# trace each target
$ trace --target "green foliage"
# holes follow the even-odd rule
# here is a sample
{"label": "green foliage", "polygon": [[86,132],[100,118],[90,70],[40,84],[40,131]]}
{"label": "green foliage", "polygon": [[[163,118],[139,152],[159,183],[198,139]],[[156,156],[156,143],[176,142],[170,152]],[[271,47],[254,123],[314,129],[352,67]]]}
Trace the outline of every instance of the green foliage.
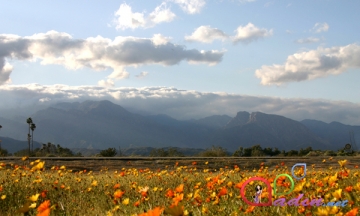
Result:
{"label": "green foliage", "polygon": [[7,150],[2,148],[0,150],[0,156],[3,157],[5,156],[9,156],[9,154]]}
{"label": "green foliage", "polygon": [[219,146],[218,147],[212,146],[213,147],[209,148],[204,151],[199,153],[199,156],[202,157],[224,157],[228,156],[228,154],[226,150],[226,149],[223,148]]}
{"label": "green foliage", "polygon": [[115,148],[109,148],[105,150],[102,150],[100,153],[100,155],[103,157],[113,157],[117,155],[117,152]]}
{"label": "green foliage", "polygon": [[162,148],[158,149],[154,149],[150,152],[149,156],[152,157],[183,157],[184,155],[184,154],[180,152],[175,148],[170,148],[168,149]]}

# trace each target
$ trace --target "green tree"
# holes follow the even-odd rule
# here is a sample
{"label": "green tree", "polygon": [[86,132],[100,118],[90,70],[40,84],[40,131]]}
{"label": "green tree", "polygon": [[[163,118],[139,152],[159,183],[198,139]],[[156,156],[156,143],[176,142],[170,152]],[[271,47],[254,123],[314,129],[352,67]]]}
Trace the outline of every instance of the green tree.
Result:
{"label": "green tree", "polygon": [[233,156],[238,157],[242,157],[244,154],[244,148],[243,147],[239,147],[239,149],[234,152],[233,155]]}
{"label": "green tree", "polygon": [[9,154],[7,150],[2,148],[0,150],[0,156],[8,156]]}
{"label": "green tree", "polygon": [[199,156],[202,157],[224,157],[228,156],[228,154],[225,148],[223,148],[219,146],[215,147],[217,146],[212,146],[212,147],[207,149],[204,151],[199,153]]}
{"label": "green tree", "polygon": [[115,148],[109,148],[105,150],[102,150],[100,153],[101,156],[106,157],[113,157],[117,155],[117,152]]}
{"label": "green tree", "polygon": [[252,149],[251,153],[251,156],[263,156],[264,154],[264,153],[260,145],[256,145],[252,146],[251,151]]}

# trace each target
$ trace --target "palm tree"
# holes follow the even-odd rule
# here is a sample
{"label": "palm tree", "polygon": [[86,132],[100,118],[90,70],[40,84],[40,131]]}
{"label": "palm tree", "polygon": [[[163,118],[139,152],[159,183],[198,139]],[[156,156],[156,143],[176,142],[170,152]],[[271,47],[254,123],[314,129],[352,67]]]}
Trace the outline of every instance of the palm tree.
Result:
{"label": "palm tree", "polygon": [[30,133],[31,125],[33,122],[31,118],[29,117],[26,122],[28,123],[26,124],[29,124],[28,141],[28,148],[29,150],[28,151],[30,157],[30,141],[31,137]]}
{"label": "palm tree", "polygon": [[32,132],[31,139],[32,137],[32,150],[31,150],[33,153],[33,133],[36,128],[36,126],[33,122],[30,127],[30,128]]}
{"label": "palm tree", "polygon": [[[1,152],[1,143],[2,141],[0,139],[0,154]],[[0,130],[2,127],[2,125],[0,125]]]}

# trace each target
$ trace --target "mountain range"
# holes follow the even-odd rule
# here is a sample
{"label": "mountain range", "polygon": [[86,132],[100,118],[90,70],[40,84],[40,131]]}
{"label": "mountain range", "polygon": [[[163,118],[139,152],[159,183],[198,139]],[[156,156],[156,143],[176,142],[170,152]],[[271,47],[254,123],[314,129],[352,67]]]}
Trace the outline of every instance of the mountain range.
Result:
{"label": "mountain range", "polygon": [[[153,147],[157,148],[171,146],[182,148],[189,148],[206,149],[213,145],[225,148],[229,151],[233,151],[242,146],[247,148],[259,143],[262,147],[275,147],[281,150],[296,150],[310,146],[314,149],[331,150],[338,150],[350,141],[349,131],[354,131],[355,140],[360,140],[360,126],[345,125],[338,122],[327,123],[315,120],[306,119],[300,122],[282,116],[257,112],[240,111],[234,118],[226,115],[215,115],[196,120],[180,121],[164,114],[145,116],[133,113],[116,104],[106,101],[89,101],[70,103],[60,103],[39,111],[30,116],[35,124],[34,139],[37,144],[50,142],[67,148],[104,149],[111,147],[119,148],[140,147]],[[3,127],[0,131],[0,137],[3,141],[2,146],[12,152],[16,150],[27,148],[27,141],[19,141],[16,145],[14,140],[25,140],[28,132],[28,126],[25,121],[29,116],[19,116],[10,120],[4,116],[0,118],[0,123]],[[10,143],[9,139],[14,139]]]}

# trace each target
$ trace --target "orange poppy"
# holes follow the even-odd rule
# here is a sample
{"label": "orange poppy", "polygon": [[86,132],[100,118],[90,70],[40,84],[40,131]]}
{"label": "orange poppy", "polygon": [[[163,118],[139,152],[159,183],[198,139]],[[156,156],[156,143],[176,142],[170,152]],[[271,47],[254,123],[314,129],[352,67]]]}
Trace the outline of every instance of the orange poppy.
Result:
{"label": "orange poppy", "polygon": [[165,208],[155,207],[157,208],[148,211],[144,213],[138,214],[138,216],[160,216],[161,214],[164,209]]}
{"label": "orange poppy", "polygon": [[184,184],[180,184],[175,190],[176,192],[181,193],[182,193],[184,188]]}
{"label": "orange poppy", "polygon": [[220,197],[226,195],[228,191],[227,191],[226,187],[223,187],[219,192],[218,197]]}
{"label": "orange poppy", "polygon": [[40,205],[37,209],[38,213],[37,216],[49,216],[50,214],[50,200],[47,200],[42,203]]}

